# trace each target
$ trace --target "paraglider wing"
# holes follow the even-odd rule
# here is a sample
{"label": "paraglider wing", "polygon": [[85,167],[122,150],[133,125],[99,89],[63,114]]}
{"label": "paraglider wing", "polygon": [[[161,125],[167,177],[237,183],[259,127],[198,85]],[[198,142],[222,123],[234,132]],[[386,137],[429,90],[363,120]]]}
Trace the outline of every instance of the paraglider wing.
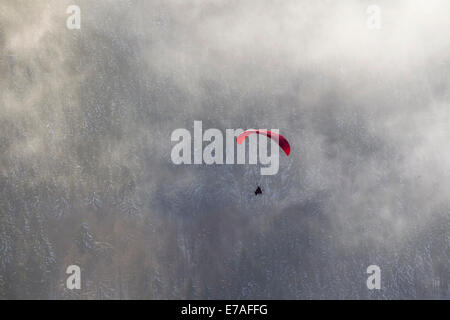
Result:
{"label": "paraglider wing", "polygon": [[266,136],[276,141],[282,149],[286,154],[288,157],[290,153],[290,145],[286,138],[281,135],[277,133],[272,132],[268,130],[247,130],[238,135],[236,139],[237,143],[240,144],[245,140],[245,138],[251,134],[261,134]]}

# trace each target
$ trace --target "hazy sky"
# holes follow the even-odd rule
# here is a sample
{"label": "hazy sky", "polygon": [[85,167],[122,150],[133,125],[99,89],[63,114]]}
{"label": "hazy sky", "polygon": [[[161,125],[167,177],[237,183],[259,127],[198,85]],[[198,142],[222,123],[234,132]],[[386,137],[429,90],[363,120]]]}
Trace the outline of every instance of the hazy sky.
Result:
{"label": "hazy sky", "polygon": [[[450,195],[450,118],[450,25],[448,1],[204,1],[33,1],[3,0],[0,5],[0,122],[7,137],[0,140],[0,173],[34,186],[50,181],[63,189],[69,185],[92,192],[105,188],[102,168],[110,168],[113,175],[132,177],[135,187],[134,195],[146,212],[154,212],[181,221],[181,233],[186,224],[202,225],[206,216],[220,215],[229,231],[218,234],[238,244],[244,230],[251,230],[257,219],[315,215],[316,206],[320,206],[320,218],[313,218],[313,228],[334,236],[337,251],[345,255],[362,250],[362,241],[391,249],[394,244],[421,237],[435,217],[448,216]],[[202,120],[204,128],[278,128],[290,141],[293,150],[288,158],[280,152],[280,169],[276,176],[260,177],[258,166],[174,166],[170,159],[170,133],[179,127],[192,130],[194,120]],[[68,30],[66,9],[71,3],[81,7],[81,30]],[[367,28],[368,5],[380,7],[380,29]],[[258,184],[266,190],[265,196],[256,199],[251,195]],[[250,220],[245,226],[235,225],[240,215]],[[443,251],[448,250],[448,231],[443,241]],[[122,179],[114,188],[126,188]],[[266,225],[268,235],[276,227]],[[292,223],[305,224],[303,218]]]}

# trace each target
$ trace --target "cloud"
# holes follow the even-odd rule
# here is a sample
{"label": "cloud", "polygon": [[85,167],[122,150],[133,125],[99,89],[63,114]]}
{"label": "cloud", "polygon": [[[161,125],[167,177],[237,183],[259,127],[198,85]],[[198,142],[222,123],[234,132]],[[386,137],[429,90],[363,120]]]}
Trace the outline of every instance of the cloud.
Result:
{"label": "cloud", "polygon": [[[372,257],[377,257],[388,265],[393,260],[391,248],[420,242],[448,213],[450,154],[446,145],[449,140],[449,36],[448,2],[444,1],[377,1],[381,9],[382,25],[380,31],[366,28],[368,1],[209,1],[174,1],[76,1],[81,8],[81,30],[68,30],[65,25],[67,1],[30,2],[26,1],[4,1],[0,6],[1,78],[0,82],[1,112],[0,169],[3,176],[43,193],[42,183],[49,183],[72,195],[69,201],[89,219],[83,200],[94,193],[103,197],[103,205],[112,216],[136,210],[162,228],[156,235],[181,242],[192,267],[181,276],[192,276],[194,282],[216,285],[211,274],[204,279],[193,270],[205,258],[222,260],[231,252],[257,257],[259,250],[277,250],[276,246],[289,246],[297,234],[306,232],[312,236],[301,239],[301,251],[318,253],[332,243],[336,253],[314,261],[324,266],[318,273],[325,274],[327,266],[342,265],[341,276],[346,279]],[[277,128],[288,137],[293,150],[289,158],[281,157],[279,175],[260,178],[257,168],[248,166],[180,167],[170,163],[170,133],[177,128],[192,128],[194,120],[202,120],[205,128]],[[314,267],[292,262],[282,266],[284,256],[277,254],[266,267],[279,280],[278,297],[297,297],[309,289],[306,284],[300,291],[283,291],[277,269],[293,275],[310,275]],[[205,236],[221,249],[216,252],[197,235],[211,226],[217,233]],[[217,270],[224,278],[247,282],[231,267]],[[252,197],[253,189],[260,183],[267,192],[260,200]],[[167,258],[156,258],[159,269],[174,262]],[[261,287],[249,289],[256,296],[269,296]],[[174,253],[169,244],[161,244],[156,251]],[[249,271],[258,269],[250,263],[242,273],[251,278]],[[325,287],[315,287],[313,297],[324,294]],[[333,296],[345,296],[346,289],[334,291]],[[167,271],[164,280],[181,275]],[[345,262],[339,254],[362,262]],[[227,246],[228,231],[233,235],[231,248]],[[214,222],[213,216],[226,224],[223,228]],[[67,214],[74,217],[78,212],[71,208]],[[265,280],[252,279],[260,286]],[[55,232],[54,239],[65,237]]]}

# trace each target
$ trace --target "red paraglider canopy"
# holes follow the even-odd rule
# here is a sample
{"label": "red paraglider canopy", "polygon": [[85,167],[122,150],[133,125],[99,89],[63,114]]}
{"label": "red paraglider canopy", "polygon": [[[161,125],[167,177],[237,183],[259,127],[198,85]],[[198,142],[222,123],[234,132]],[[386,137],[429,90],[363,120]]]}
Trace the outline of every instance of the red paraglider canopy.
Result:
{"label": "red paraglider canopy", "polygon": [[268,130],[247,130],[238,135],[236,139],[238,144],[241,144],[245,139],[245,138],[251,134],[261,134],[266,136],[276,141],[286,154],[288,157],[290,153],[290,145],[286,138],[281,135],[277,133],[272,132]]}

